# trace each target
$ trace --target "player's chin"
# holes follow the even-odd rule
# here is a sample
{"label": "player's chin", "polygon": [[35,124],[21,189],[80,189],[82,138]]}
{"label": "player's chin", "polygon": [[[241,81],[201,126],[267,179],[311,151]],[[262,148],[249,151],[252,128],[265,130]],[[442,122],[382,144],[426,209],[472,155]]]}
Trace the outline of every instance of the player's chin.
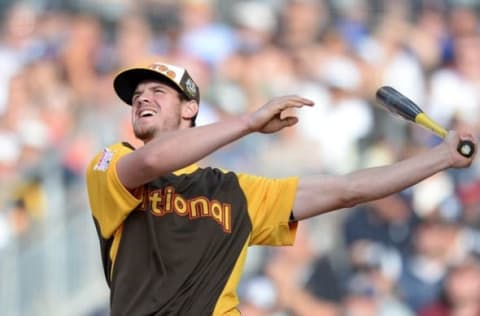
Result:
{"label": "player's chin", "polygon": [[143,126],[140,124],[135,124],[134,129],[133,127],[134,136],[139,139],[143,141],[147,141],[153,138],[155,131],[153,127],[149,126]]}

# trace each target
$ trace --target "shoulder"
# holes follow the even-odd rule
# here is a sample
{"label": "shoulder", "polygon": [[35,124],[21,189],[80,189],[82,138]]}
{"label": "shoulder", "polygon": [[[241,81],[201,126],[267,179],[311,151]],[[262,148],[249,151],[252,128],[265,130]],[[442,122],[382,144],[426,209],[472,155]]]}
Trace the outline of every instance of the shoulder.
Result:
{"label": "shoulder", "polygon": [[134,151],[135,149],[130,143],[126,142],[118,142],[105,147],[100,151],[96,154],[99,155],[103,154],[106,152],[110,152],[114,154],[117,153],[128,153]]}
{"label": "shoulder", "polygon": [[88,167],[89,170],[106,170],[112,161],[115,161],[122,156],[131,152],[136,149],[130,144],[126,142],[120,142],[118,143],[112,144],[108,146],[97,152],[91,160]]}

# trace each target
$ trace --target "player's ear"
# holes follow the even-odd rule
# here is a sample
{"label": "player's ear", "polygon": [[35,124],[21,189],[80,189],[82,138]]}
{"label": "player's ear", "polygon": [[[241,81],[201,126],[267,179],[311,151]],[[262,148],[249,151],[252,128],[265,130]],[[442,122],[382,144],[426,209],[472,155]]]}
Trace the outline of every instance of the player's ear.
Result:
{"label": "player's ear", "polygon": [[199,107],[197,101],[193,100],[188,100],[190,101],[185,101],[182,108],[182,118],[187,120],[191,119],[197,115]]}

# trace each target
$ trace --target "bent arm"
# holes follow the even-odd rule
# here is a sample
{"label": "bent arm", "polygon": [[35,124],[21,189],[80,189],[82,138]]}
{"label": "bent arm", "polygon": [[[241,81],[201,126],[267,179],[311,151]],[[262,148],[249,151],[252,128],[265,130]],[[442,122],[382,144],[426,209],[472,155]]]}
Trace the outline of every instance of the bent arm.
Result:
{"label": "bent arm", "polygon": [[452,135],[448,143],[444,143],[417,155],[390,165],[359,170],[343,176],[316,176],[300,179],[293,210],[293,214],[297,220],[305,219],[317,215],[342,208],[351,207],[361,203],[378,199],[400,191],[415,184],[436,173],[450,167],[466,167],[470,165],[473,158],[467,159],[457,153],[455,147],[459,140],[456,136]]}
{"label": "bent arm", "polygon": [[249,133],[248,124],[244,116],[241,116],[216,123],[199,127],[183,129],[164,133],[160,136],[147,143],[130,154],[126,155],[120,159],[117,165],[117,170],[120,180],[127,188],[132,189],[150,181],[161,175],[174,171],[193,163],[201,159],[219,148],[244,136]]}
{"label": "bent arm", "polygon": [[254,112],[227,119],[223,121],[199,127],[182,129],[163,133],[137,150],[121,158],[117,164],[117,172],[120,180],[127,189],[134,189],[162,175],[184,167],[205,157],[221,147],[253,132],[273,133],[297,123],[297,118],[292,116],[282,117],[281,114],[287,109],[313,105],[313,101],[294,95],[275,98]]}

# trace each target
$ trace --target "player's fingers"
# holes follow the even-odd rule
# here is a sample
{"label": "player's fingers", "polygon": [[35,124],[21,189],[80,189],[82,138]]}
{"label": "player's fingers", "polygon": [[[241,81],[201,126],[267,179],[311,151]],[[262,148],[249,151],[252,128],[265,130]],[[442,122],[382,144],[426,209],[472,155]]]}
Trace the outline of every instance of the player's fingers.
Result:
{"label": "player's fingers", "polygon": [[314,105],[314,101],[309,99],[297,96],[295,96],[288,101],[290,101],[289,103],[293,106],[299,107],[304,106],[312,106]]}
{"label": "player's fingers", "polygon": [[463,159],[467,158],[468,160],[472,161],[476,153],[477,141],[470,132],[466,131],[459,131],[449,130],[447,136],[446,141],[448,142],[451,149],[455,156],[459,156],[457,154],[463,155]]}
{"label": "player's fingers", "polygon": [[466,132],[462,132],[460,133],[459,134],[459,138],[462,140],[466,140],[471,141],[476,144],[477,142],[475,138],[471,133]]}
{"label": "player's fingers", "polygon": [[315,102],[309,99],[305,98],[295,95],[292,96],[287,96],[279,99],[277,104],[279,109],[282,110],[289,108],[297,107],[297,108],[305,106],[313,106]]}
{"label": "player's fingers", "polygon": [[473,135],[473,134],[467,131],[461,131],[449,130],[447,135],[447,139],[451,139],[453,142],[464,141],[470,141],[474,144],[476,145],[478,141],[476,139]]}
{"label": "player's fingers", "polygon": [[250,115],[249,124],[250,130],[254,131],[271,132],[271,130],[277,130],[290,125],[296,124],[297,120],[296,118],[291,118],[284,120],[279,118],[284,114],[286,118],[292,115],[287,114],[289,109],[298,108],[306,105],[311,106],[315,104],[312,100],[294,95],[295,96],[286,96],[275,98]]}

